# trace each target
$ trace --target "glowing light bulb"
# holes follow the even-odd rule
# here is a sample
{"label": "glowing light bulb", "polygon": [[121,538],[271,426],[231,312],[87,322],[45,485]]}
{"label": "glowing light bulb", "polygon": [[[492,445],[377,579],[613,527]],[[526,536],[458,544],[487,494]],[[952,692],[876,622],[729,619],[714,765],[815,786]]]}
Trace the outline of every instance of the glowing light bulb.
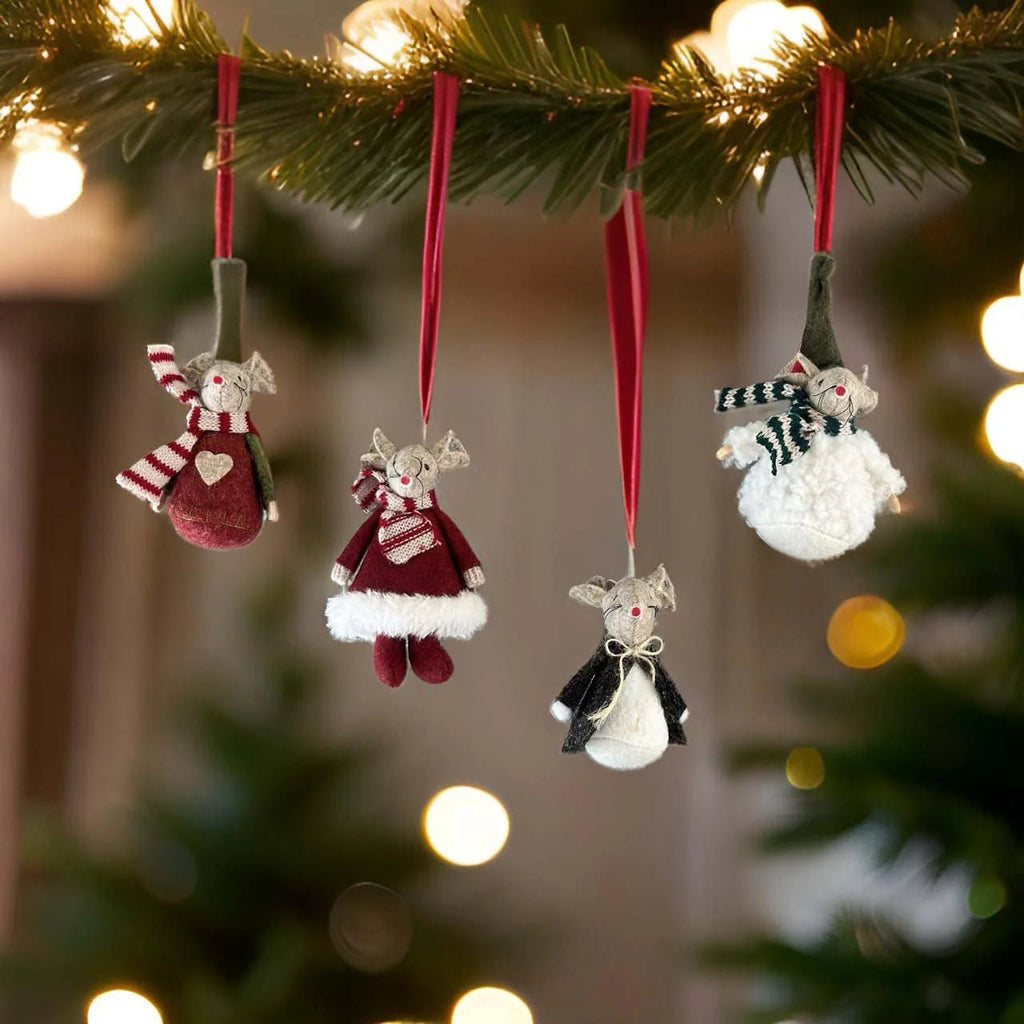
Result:
{"label": "glowing light bulb", "polygon": [[163,24],[170,25],[173,15],[173,0],[150,0],[153,10],[145,0],[108,0],[108,6],[121,35],[122,42],[135,43],[154,41],[160,36],[160,26],[153,14],[154,9]]}
{"label": "glowing light bulb", "polygon": [[984,347],[988,355],[997,365],[1015,372],[1024,372],[1024,296],[1007,296],[994,301],[985,309],[981,322],[981,334]]}
{"label": "glowing light bulb", "polygon": [[993,453],[1001,460],[1024,469],[1024,384],[1016,384],[1004,388],[993,397],[985,413],[984,426],[985,437]]}
{"label": "glowing light bulb", "polygon": [[823,758],[819,750],[813,747],[800,747],[792,749],[787,757],[785,771],[788,782],[796,789],[809,790],[819,787],[825,779],[825,767]]}
{"label": "glowing light bulb", "polygon": [[836,609],[829,622],[826,640],[831,653],[842,665],[857,669],[870,669],[878,667],[891,659],[901,648],[905,639],[906,627],[902,616],[890,603],[875,595],[861,595],[842,602]]}
{"label": "glowing light bulb", "polygon": [[62,129],[57,124],[29,121],[20,126],[13,141],[17,157],[11,181],[10,192],[13,201],[24,208],[32,217],[43,218],[61,213],[70,207],[81,195],[84,181],[84,167],[68,146]]}
{"label": "glowing light bulb", "polygon": [[772,50],[786,23],[786,8],[776,0],[764,0],[741,9],[730,21],[726,33],[726,40],[731,59],[737,68],[750,68],[772,77],[778,70],[772,62]]}
{"label": "glowing light bulb", "polygon": [[479,788],[467,786],[455,786],[443,790],[434,796],[425,809],[423,820],[424,833],[433,851],[447,861],[462,866],[477,866],[493,859],[505,846],[510,828],[508,813],[502,803],[491,794]]}
{"label": "glowing light bulb", "polygon": [[162,1016],[156,1006],[149,1000],[140,994],[127,990],[118,989],[105,992],[95,997],[89,1005],[86,1016],[87,1024],[163,1024]]}
{"label": "glowing light bulb", "polygon": [[400,15],[441,28],[450,24],[462,15],[467,0],[367,0],[352,11],[342,22],[342,33],[346,42],[336,52],[336,58],[352,70],[365,73],[400,67],[405,63],[407,48],[413,40],[401,23]]}
{"label": "glowing light bulb", "polygon": [[468,992],[459,999],[452,1012],[451,1024],[533,1024],[533,1015],[528,1005],[518,996],[510,991],[495,987],[481,987]]}

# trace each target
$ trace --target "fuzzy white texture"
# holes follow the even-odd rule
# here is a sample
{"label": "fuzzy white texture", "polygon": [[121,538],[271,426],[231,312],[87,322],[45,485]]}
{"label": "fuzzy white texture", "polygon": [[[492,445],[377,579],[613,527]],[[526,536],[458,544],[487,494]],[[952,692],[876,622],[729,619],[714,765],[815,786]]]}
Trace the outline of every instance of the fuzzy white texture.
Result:
{"label": "fuzzy white texture", "polygon": [[627,674],[615,706],[585,747],[586,753],[598,764],[614,770],[632,770],[645,767],[662,757],[668,745],[668,730],[660,700],[650,675],[641,664],[634,664]]}
{"label": "fuzzy white texture", "polygon": [[572,716],[572,710],[565,704],[559,700],[555,700],[550,707],[550,712],[553,718],[560,722],[565,723],[569,722]]}
{"label": "fuzzy white texture", "polygon": [[374,591],[346,591],[329,598],[325,611],[328,628],[334,638],[340,641],[372,641],[379,635],[400,637],[409,636],[422,638],[431,635],[441,638],[468,639],[487,622],[487,609],[484,600],[476,593],[465,591],[453,596],[404,595]]}
{"label": "fuzzy white texture", "polygon": [[738,490],[739,513],[769,546],[793,558],[812,563],[833,559],[861,545],[872,534],[877,514],[884,510],[890,495],[899,495],[906,489],[906,481],[867,431],[833,437],[820,433],[813,438],[809,450],[772,474],[768,452],[754,440],[765,424],[762,420],[732,428],[723,441],[733,449],[725,464],[749,468]]}

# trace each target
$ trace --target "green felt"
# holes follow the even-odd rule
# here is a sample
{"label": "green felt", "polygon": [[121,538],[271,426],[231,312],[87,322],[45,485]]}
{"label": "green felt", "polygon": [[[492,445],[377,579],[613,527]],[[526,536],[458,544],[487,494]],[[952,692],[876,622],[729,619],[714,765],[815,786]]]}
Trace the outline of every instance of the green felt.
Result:
{"label": "green felt", "polygon": [[246,278],[246,263],[239,259],[213,259],[212,265],[217,314],[217,334],[214,358],[239,363],[243,362],[241,347],[241,330]]}
{"label": "green felt", "polygon": [[825,252],[817,252],[812,257],[806,322],[801,343],[801,352],[821,370],[843,365],[831,319],[831,289],[830,280],[835,267],[834,256]]}
{"label": "green felt", "polygon": [[275,486],[269,461],[259,435],[249,432],[246,436],[246,441],[252,456],[258,485],[264,510],[276,499]]}

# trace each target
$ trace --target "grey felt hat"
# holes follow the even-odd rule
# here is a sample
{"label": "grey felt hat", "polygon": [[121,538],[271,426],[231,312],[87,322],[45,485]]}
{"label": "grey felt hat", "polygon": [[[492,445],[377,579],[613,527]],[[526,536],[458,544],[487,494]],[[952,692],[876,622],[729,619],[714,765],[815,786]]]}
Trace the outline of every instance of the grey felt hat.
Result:
{"label": "grey felt hat", "polygon": [[217,331],[214,355],[217,360],[223,360],[242,363],[241,329],[246,279],[246,265],[244,261],[236,258],[217,258],[212,261],[213,278],[217,317]]}
{"label": "grey felt hat", "polygon": [[821,370],[843,365],[830,315],[831,307],[831,289],[830,280],[835,267],[834,257],[826,252],[816,252],[812,258],[806,321],[800,351]]}

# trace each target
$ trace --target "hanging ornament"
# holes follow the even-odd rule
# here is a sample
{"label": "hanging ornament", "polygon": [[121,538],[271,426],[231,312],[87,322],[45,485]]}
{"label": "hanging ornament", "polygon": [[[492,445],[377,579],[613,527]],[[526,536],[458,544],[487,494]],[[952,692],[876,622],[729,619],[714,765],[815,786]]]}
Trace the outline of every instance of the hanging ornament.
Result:
{"label": "hanging ornament", "polygon": [[905,639],[905,623],[901,615],[890,603],[879,597],[871,595],[862,595],[848,599],[838,606],[830,620],[827,631],[827,644],[834,657],[845,666],[858,669],[871,669],[883,665],[898,653]]}
{"label": "hanging ornament", "polygon": [[149,362],[160,386],[189,408],[185,431],[175,440],[156,449],[117,476],[117,483],[159,511],[166,510],[177,533],[186,541],[207,549],[227,549],[247,545],[259,534],[264,518],[277,522],[278,512],[272,475],[262,442],[249,414],[253,393],[275,393],[274,377],[264,358],[256,351],[243,363],[241,351],[241,328],[246,272],[245,262],[232,256],[233,174],[231,164],[240,75],[240,58],[222,54],[218,62],[219,80],[215,258],[212,263],[217,315],[216,348],[197,356],[179,369],[172,345],[148,346]]}
{"label": "hanging ornament", "polygon": [[[628,574],[618,581],[598,575],[569,591],[573,599],[602,610],[605,632],[595,652],[551,704],[551,715],[569,727],[562,749],[565,753],[585,752],[600,765],[617,770],[639,769],[659,759],[670,743],[686,744],[682,725],[688,715],[687,706],[661,662],[664,642],[654,631],[660,610],[675,610],[675,590],[663,565],[644,578],[635,574],[635,530],[640,474],[643,353],[647,314],[648,266],[639,183],[633,180],[625,191],[622,204],[605,229],[606,274],[615,372],[615,385],[628,557]],[[632,85],[627,174],[634,180],[642,159],[652,93],[644,86]]]}
{"label": "hanging ornament", "polygon": [[440,309],[443,230],[459,85],[454,75],[434,72],[434,119],[424,247],[419,387],[424,443],[397,448],[380,429],[374,430],[371,450],[361,458],[361,470],[352,487],[354,499],[369,516],[337,558],[331,577],[343,590],[326,602],[328,631],[339,641],[372,641],[375,672],[383,684],[395,688],[403,682],[409,664],[417,676],[429,683],[443,683],[451,677],[454,663],[440,641],[447,638],[468,639],[487,622],[486,604],[476,591],[485,581],[479,561],[455,523],[439,508],[434,487],[441,472],[469,465],[469,453],[451,430],[432,447],[426,443],[431,404]]}
{"label": "hanging ornament", "polygon": [[841,150],[846,81],[840,69],[820,66],[815,149],[816,178],[815,252],[812,258],[807,318],[800,349],[773,379],[743,388],[724,388],[716,393],[716,411],[725,412],[756,405],[789,402],[787,411],[728,430],[717,456],[725,465],[748,469],[739,490],[739,513],[768,545],[794,558],[813,563],[837,557],[863,543],[873,531],[876,515],[887,507],[899,512],[898,496],[906,489],[905,481],[871,436],[857,425],[857,417],[872,412],[879,396],[869,387],[867,366],[858,375],[843,365],[831,321],[831,278],[836,264],[830,252],[836,175]]}

